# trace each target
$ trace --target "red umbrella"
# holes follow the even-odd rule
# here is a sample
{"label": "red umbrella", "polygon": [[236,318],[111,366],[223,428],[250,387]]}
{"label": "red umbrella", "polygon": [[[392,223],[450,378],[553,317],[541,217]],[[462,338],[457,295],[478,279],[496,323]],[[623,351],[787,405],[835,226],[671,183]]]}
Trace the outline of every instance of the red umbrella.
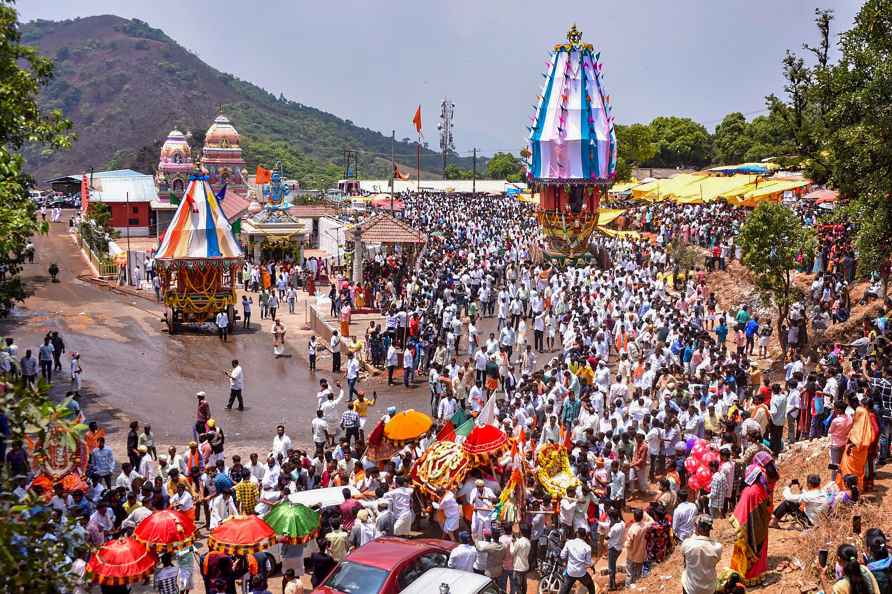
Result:
{"label": "red umbrella", "polygon": [[132,534],[135,539],[145,544],[151,549],[157,552],[170,552],[184,548],[192,543],[196,529],[193,521],[187,516],[181,512],[168,509],[155,511],[139,523]]}
{"label": "red umbrella", "polygon": [[462,445],[464,451],[470,455],[476,455],[497,453],[507,448],[507,434],[494,425],[486,425],[474,427],[465,440]]}
{"label": "red umbrella", "polygon": [[275,543],[275,531],[260,518],[254,515],[246,516],[231,516],[213,529],[208,539],[208,545],[209,549],[232,555],[242,555],[254,553],[267,549]]}
{"label": "red umbrella", "polygon": [[87,573],[91,575],[94,581],[102,585],[113,586],[119,586],[140,581],[154,570],[157,560],[150,550],[142,543],[129,537],[114,540],[107,542],[92,556],[87,564]]}

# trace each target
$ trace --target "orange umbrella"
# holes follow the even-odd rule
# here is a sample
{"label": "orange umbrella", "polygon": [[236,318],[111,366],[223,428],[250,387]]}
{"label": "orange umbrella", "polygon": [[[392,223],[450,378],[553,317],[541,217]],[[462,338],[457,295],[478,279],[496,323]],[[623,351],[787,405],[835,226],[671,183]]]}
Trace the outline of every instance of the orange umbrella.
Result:
{"label": "orange umbrella", "polygon": [[86,569],[94,581],[102,585],[113,586],[119,586],[139,581],[152,572],[156,566],[157,560],[150,550],[142,543],[129,537],[110,541],[104,544],[89,560]]}
{"label": "orange umbrella", "polygon": [[192,543],[196,529],[193,521],[186,515],[178,511],[165,509],[155,511],[140,522],[134,530],[133,537],[143,543],[156,552],[170,552],[184,548]]}
{"label": "orange umbrella", "polygon": [[384,435],[387,439],[398,442],[410,441],[423,435],[430,430],[432,423],[431,417],[419,411],[412,409],[399,412],[388,421],[384,427]]}
{"label": "orange umbrella", "polygon": [[208,539],[208,549],[232,555],[243,555],[255,553],[271,547],[275,541],[275,531],[263,520],[254,514],[245,516],[231,516],[219,524],[211,533]]}

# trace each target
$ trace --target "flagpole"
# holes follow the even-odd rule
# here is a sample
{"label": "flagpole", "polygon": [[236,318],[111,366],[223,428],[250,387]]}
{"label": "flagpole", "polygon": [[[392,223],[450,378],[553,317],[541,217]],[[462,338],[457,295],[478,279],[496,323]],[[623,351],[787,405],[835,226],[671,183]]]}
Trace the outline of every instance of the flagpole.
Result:
{"label": "flagpole", "polygon": [[392,130],[391,157],[391,171],[390,206],[391,215],[393,216],[394,206],[394,200],[393,195],[395,187],[395,177],[396,173],[395,158],[395,130]]}
{"label": "flagpole", "polygon": [[417,187],[417,193],[420,193],[420,148],[421,150],[420,140],[421,138],[419,133],[417,140],[416,151],[416,165]]}

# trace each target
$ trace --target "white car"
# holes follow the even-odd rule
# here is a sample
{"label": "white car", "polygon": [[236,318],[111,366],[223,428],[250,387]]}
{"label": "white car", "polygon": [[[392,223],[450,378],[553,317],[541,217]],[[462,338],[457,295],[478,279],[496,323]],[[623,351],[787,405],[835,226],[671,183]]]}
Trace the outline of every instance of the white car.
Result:
{"label": "white car", "polygon": [[471,572],[448,568],[431,568],[400,592],[400,594],[503,594],[497,585],[489,577]]}

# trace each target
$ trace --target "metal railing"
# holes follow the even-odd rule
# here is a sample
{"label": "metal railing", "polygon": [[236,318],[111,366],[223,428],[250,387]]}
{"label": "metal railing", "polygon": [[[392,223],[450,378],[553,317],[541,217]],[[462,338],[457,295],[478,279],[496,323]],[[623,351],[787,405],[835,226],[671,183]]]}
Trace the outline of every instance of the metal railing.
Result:
{"label": "metal railing", "polygon": [[105,278],[116,278],[118,275],[118,267],[111,258],[107,256],[103,257],[95,254],[79,233],[76,233],[77,243],[87,256],[90,261],[96,268],[100,277]]}

